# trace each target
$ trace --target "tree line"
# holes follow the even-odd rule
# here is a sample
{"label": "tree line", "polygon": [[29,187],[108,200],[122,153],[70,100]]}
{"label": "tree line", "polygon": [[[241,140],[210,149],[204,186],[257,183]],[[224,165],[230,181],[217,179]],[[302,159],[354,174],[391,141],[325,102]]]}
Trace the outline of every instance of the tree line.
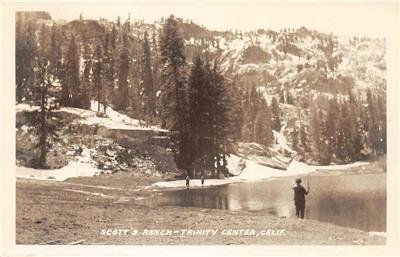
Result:
{"label": "tree line", "polygon": [[310,151],[313,158],[318,164],[324,165],[328,165],[332,162],[339,163],[346,163],[363,160],[376,156],[386,154],[386,104],[385,95],[374,95],[369,88],[364,94],[360,93],[358,99],[353,92],[349,89],[347,96],[327,98],[322,96],[317,97],[313,102],[311,110],[309,125],[300,124],[300,129],[296,128],[292,131],[291,135],[294,149],[300,152]]}

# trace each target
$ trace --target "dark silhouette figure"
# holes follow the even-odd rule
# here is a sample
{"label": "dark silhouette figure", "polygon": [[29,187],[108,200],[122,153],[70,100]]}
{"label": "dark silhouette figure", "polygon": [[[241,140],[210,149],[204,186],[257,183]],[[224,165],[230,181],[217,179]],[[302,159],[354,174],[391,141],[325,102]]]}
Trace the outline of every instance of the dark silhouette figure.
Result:
{"label": "dark silhouette figure", "polygon": [[203,187],[205,179],[205,178],[203,174],[201,177],[201,184]]}
{"label": "dark silhouette figure", "polygon": [[305,195],[308,195],[309,191],[309,185],[307,191],[301,184],[302,180],[299,178],[297,179],[296,180],[296,184],[293,188],[294,192],[294,201],[296,209],[296,217],[303,219],[304,219],[305,205]]}
{"label": "dark silhouette figure", "polygon": [[186,186],[188,190],[189,188],[190,178],[188,174],[185,179],[186,181]]}

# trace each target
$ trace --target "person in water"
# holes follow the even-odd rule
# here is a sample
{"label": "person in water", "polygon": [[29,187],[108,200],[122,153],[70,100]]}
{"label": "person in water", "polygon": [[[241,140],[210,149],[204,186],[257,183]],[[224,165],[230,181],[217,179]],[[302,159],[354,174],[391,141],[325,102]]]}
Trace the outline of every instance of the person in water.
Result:
{"label": "person in water", "polygon": [[189,188],[190,178],[188,174],[185,179],[186,181],[186,186],[188,190]]}
{"label": "person in water", "polygon": [[205,179],[205,178],[203,174],[201,177],[201,184],[203,187]]}
{"label": "person in water", "polygon": [[297,178],[296,180],[296,184],[293,188],[294,192],[294,201],[296,209],[296,217],[303,219],[304,219],[305,205],[305,195],[308,195],[310,188],[309,190],[309,185],[307,190],[301,185],[302,181],[300,178]]}

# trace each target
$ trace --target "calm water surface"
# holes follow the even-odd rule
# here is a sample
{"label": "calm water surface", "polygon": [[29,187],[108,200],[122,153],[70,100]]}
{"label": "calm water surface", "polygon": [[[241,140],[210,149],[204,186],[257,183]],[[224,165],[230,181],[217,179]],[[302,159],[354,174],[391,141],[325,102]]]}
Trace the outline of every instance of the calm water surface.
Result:
{"label": "calm water surface", "polygon": [[[306,218],[332,223],[342,226],[355,228],[367,231],[386,231],[386,173],[377,174],[361,174],[323,175],[314,174],[309,177],[311,190],[309,195],[306,199]],[[219,186],[168,191],[163,192],[152,200],[153,205],[163,206],[167,205],[172,206],[200,207],[204,208],[225,209],[233,211],[247,210],[252,211],[263,211],[278,216],[295,217],[292,188],[294,177],[281,179],[231,184]],[[303,185],[307,186],[307,177],[303,177]]]}

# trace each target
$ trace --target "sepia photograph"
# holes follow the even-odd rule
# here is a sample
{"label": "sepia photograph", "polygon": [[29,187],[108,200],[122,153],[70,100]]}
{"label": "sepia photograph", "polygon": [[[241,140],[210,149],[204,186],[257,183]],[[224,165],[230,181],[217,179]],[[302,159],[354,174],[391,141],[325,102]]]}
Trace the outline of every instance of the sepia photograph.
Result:
{"label": "sepia photograph", "polygon": [[[12,95],[8,98],[12,120],[4,120],[13,130],[3,132],[3,137],[12,137],[12,145],[3,146],[3,162],[13,168],[4,172],[13,179],[9,185],[15,192],[12,196],[14,238],[11,243],[20,246],[165,246],[208,246],[388,246],[388,212],[393,209],[398,220],[398,195],[389,193],[390,176],[399,171],[389,163],[399,142],[388,127],[391,118],[398,128],[398,120],[387,109],[398,110],[398,104],[389,106],[393,88],[388,79],[388,58],[398,63],[398,46],[390,50],[390,42],[398,42],[398,2],[319,2],[172,2],[161,2],[81,3],[20,3],[9,9],[6,27],[13,27],[8,34],[13,60],[10,69],[11,84],[3,84]],[[398,189],[399,179],[392,184]]]}

